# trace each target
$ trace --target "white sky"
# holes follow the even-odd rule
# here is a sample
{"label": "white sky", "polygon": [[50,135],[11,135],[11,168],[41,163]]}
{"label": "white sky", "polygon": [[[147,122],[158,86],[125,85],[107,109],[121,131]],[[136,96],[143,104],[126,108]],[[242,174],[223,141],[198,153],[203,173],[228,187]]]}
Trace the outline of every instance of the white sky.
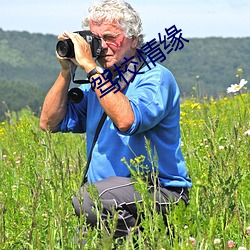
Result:
{"label": "white sky", "polygon": [[[152,0],[127,0],[139,13],[142,19],[144,32],[147,35],[145,41],[158,37],[158,33],[164,34],[164,29],[176,25],[177,29],[182,29],[183,38],[197,38],[214,36],[221,37],[250,37],[250,0]],[[0,0],[0,27],[4,30],[8,30],[27,31],[33,33],[53,34],[57,35],[62,33],[64,30],[73,31],[81,29],[81,21],[92,1],[82,0],[4,0]]]}

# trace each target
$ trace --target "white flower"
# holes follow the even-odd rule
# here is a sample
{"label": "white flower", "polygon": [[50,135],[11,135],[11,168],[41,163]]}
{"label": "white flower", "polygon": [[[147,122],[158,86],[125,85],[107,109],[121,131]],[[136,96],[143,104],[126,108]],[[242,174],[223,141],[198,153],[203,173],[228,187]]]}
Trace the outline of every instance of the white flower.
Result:
{"label": "white flower", "polygon": [[195,245],[196,243],[196,239],[194,237],[190,237],[189,239],[192,245]]}
{"label": "white flower", "polygon": [[246,84],[248,81],[244,80],[246,79],[241,79],[240,83],[238,84],[231,84],[231,86],[227,88],[227,93],[233,93],[237,92],[243,88]]}
{"label": "white flower", "polygon": [[23,214],[25,210],[24,207],[21,207],[20,209],[20,213]]}
{"label": "white flower", "polygon": [[215,239],[214,240],[214,244],[220,244],[221,242],[222,241],[218,238],[217,238]]}
{"label": "white flower", "polygon": [[246,136],[250,136],[250,130],[248,130],[244,132],[245,137]]}
{"label": "white flower", "polygon": [[240,250],[247,250],[246,247],[241,246],[237,249]]}

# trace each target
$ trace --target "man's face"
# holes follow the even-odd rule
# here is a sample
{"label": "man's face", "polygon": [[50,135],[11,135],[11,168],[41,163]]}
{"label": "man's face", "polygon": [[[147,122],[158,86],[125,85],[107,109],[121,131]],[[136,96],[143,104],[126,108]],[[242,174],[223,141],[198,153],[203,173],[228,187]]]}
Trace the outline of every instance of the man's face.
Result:
{"label": "man's face", "polygon": [[124,57],[129,58],[135,55],[136,49],[137,39],[130,39],[125,37],[124,31],[119,28],[118,26],[104,21],[101,25],[95,23],[90,20],[90,28],[91,32],[102,39],[102,45],[103,51],[101,55],[98,59],[99,62],[102,67],[112,70],[115,63],[118,67],[124,61]]}

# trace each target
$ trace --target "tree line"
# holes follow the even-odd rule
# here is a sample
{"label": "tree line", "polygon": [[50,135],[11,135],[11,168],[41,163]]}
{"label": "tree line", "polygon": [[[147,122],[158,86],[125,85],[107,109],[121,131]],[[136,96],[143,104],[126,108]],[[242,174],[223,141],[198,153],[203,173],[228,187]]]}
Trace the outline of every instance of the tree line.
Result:
{"label": "tree line", "polygon": [[[0,116],[0,120],[4,119],[6,110],[17,111],[26,107],[31,108],[38,116],[43,101],[47,91],[52,85],[57,77],[60,67],[55,55],[55,48],[58,38],[54,35],[13,31],[5,31],[0,28]],[[250,79],[250,71],[249,67],[250,63],[250,38],[228,38],[211,37],[207,38],[190,38],[189,43],[185,43],[184,49],[173,51],[167,55],[165,60],[162,64],[172,71],[178,83],[183,98],[187,98],[194,94],[196,97],[209,96],[216,98],[226,94],[226,88],[232,84],[239,82],[239,78]],[[237,71],[240,67],[243,71]]]}

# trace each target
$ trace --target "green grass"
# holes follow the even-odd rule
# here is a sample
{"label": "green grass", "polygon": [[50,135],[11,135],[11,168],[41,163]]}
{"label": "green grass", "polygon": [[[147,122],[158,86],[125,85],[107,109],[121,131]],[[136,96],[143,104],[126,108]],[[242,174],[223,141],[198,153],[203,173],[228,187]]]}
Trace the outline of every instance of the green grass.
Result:
{"label": "green grass", "polygon": [[[240,245],[250,249],[250,236],[245,232],[250,223],[250,136],[245,132],[250,130],[250,94],[244,94],[218,100],[197,100],[193,98],[186,100],[181,106],[181,123],[183,144],[182,148],[193,183],[193,187],[190,192],[191,201],[187,208],[181,205],[172,208],[167,216],[168,221],[172,222],[168,226],[164,225],[162,216],[156,213],[154,209],[154,204],[147,195],[147,188],[143,183],[137,187],[143,195],[144,202],[138,209],[145,214],[140,225],[144,228],[136,235],[133,231],[121,245],[117,245],[117,249],[135,249],[137,242],[137,249],[228,249],[228,240],[234,240],[236,250]],[[17,113],[7,113],[5,122],[0,123],[0,249],[81,249],[74,239],[77,226],[85,225],[84,216],[79,222],[74,215],[71,198],[79,188],[82,180],[82,175],[86,161],[85,156],[85,142],[84,135],[78,134],[51,134],[40,131],[38,118],[33,115],[29,109]],[[87,242],[86,249],[111,249],[117,242],[113,241],[112,236],[116,221],[108,221],[111,231],[111,236],[106,233],[99,220],[100,229],[90,229],[87,233]],[[132,160],[129,164],[138,166],[144,162],[140,157]],[[221,239],[219,244],[214,243],[214,239]],[[101,209],[97,199],[97,209]]]}

